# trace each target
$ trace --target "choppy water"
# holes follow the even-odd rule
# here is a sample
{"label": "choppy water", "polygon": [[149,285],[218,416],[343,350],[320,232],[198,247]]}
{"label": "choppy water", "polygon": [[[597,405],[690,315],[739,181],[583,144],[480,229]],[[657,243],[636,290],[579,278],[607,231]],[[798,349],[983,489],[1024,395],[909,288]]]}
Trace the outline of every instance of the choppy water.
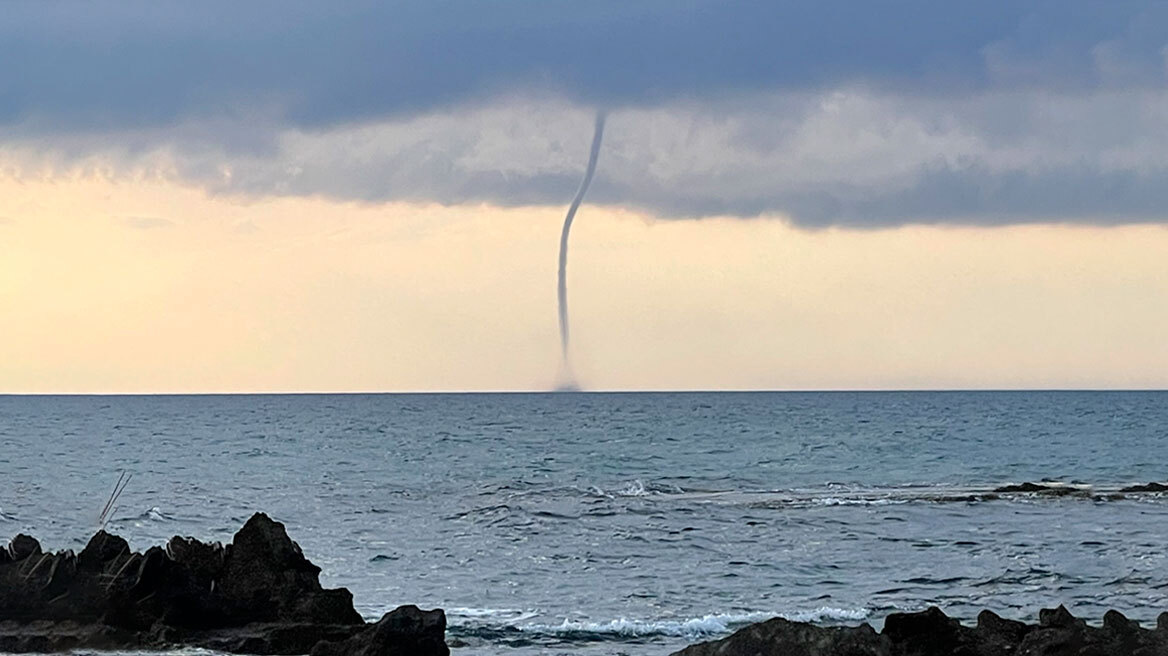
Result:
{"label": "choppy water", "polygon": [[[457,654],[659,654],[776,614],[817,621],[877,621],[889,612],[938,604],[957,616],[972,617],[984,606],[1019,618],[1059,602],[1096,619],[1109,607],[1145,620],[1168,608],[1168,496],[1109,494],[1129,483],[1168,480],[1168,393],[778,393],[89,397],[0,397],[0,534],[32,533],[50,548],[82,547],[120,469],[134,473],[110,526],[141,549],[177,534],[227,541],[251,512],[262,509],[285,523],[330,586],[347,586],[370,619],[403,602],[447,609]],[[1002,483],[1043,479],[1091,486],[1081,494],[1055,498],[984,494]]]}

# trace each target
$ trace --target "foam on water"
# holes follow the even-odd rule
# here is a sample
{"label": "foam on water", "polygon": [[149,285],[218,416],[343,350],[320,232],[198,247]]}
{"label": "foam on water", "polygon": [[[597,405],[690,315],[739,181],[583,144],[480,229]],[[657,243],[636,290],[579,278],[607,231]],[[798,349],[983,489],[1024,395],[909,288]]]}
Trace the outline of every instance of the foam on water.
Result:
{"label": "foam on water", "polygon": [[146,519],[154,521],[174,521],[175,518],[165,514],[159,507],[155,506],[150,508],[137,518],[142,519]]}
{"label": "foam on water", "polygon": [[503,624],[509,625],[531,619],[539,615],[538,611],[517,609],[477,608],[456,607],[445,609],[449,621],[452,625],[466,619],[481,620],[485,618],[498,621]]}
{"label": "foam on water", "polygon": [[[500,622],[479,622],[460,623],[456,620],[449,625],[455,634],[467,636],[489,634],[508,629],[533,637],[552,638],[568,641],[597,641],[626,638],[674,637],[697,640],[722,635],[747,624],[778,617],[794,621],[815,622],[861,621],[868,617],[869,611],[865,609],[846,609],[824,606],[815,609],[791,612],[755,612],[715,613],[693,618],[645,620],[625,618],[597,621],[573,620],[566,619],[559,623],[521,623],[527,617],[509,618]],[[469,618],[488,618],[497,620],[511,611],[459,609],[457,616]]]}
{"label": "foam on water", "polygon": [[617,495],[625,497],[642,497],[649,496],[650,492],[645,487],[644,483],[638,479],[627,484],[617,492]]}
{"label": "foam on water", "polygon": [[693,493],[688,493],[679,486],[657,482],[646,483],[640,479],[634,479],[610,491],[595,485],[586,488],[589,496],[613,499],[622,497],[627,498],[662,497],[676,498],[693,497]]}

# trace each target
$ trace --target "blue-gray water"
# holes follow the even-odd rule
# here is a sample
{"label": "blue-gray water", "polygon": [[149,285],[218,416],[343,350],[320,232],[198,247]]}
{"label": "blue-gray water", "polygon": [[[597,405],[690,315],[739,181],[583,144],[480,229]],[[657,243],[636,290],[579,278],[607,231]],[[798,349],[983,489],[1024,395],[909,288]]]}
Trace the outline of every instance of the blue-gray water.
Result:
{"label": "blue-gray water", "polygon": [[879,619],[890,611],[936,605],[967,619],[983,607],[1021,618],[1059,602],[1096,619],[1109,607],[1146,620],[1168,607],[1168,499],[1153,494],[1115,500],[1015,497],[977,501],[977,494],[1006,482],[1051,479],[1113,491],[1127,483],[1168,480],[1168,393],[950,393],[742,393],[88,397],[0,397],[0,533],[31,532],[50,548],[81,548],[121,469],[134,473],[110,526],[141,549],[179,533],[226,542],[251,512],[260,509],[283,521],[309,557],[323,568],[325,585],[350,587],[359,609],[371,619],[402,602],[447,609],[457,654],[659,654],[774,614],[832,622]]}

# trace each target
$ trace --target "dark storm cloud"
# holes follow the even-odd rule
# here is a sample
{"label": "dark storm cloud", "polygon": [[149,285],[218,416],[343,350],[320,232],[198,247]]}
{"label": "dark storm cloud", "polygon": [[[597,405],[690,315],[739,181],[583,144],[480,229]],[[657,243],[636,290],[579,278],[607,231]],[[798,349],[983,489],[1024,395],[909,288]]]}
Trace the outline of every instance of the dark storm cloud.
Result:
{"label": "dark storm cloud", "polygon": [[[577,101],[614,107],[744,91],[820,88],[855,82],[925,93],[999,87],[1087,88],[1103,84],[1163,84],[1163,47],[1168,41],[1168,6],[1143,2],[937,2],[928,0],[743,2],[683,0],[565,2],[544,0],[357,2],[119,2],[6,2],[0,28],[0,115],[6,124],[25,122],[46,130],[167,124],[188,116],[232,114],[260,108],[297,125],[312,126],[425,111],[515,88],[545,88]],[[1115,71],[1099,65],[1101,55],[1113,59]]]}
{"label": "dark storm cloud", "polygon": [[[785,214],[804,225],[881,225],[921,221],[997,223],[1056,220],[1110,222],[1161,220],[1168,196],[1166,60],[1168,4],[1125,0],[954,3],[929,0],[754,2],[674,0],[564,2],[552,0],[353,2],[122,2],[9,2],[0,7],[0,146],[27,160],[63,167],[97,155],[129,169],[164,151],[167,170],[213,190],[253,194],[319,194],[347,199],[523,204],[564,202],[572,192],[587,145],[589,107],[613,111],[612,134],[590,199],[678,216]],[[842,114],[833,94],[843,91]]]}
{"label": "dark storm cloud", "polygon": [[1073,166],[1032,173],[1022,171],[994,172],[978,167],[959,169],[944,167],[926,171],[905,190],[842,183],[806,189],[777,190],[771,194],[720,198],[707,194],[689,194],[682,190],[626,188],[612,182],[596,185],[596,202],[623,202],[671,216],[694,218],[716,215],[755,217],[774,212],[774,208],[782,208],[800,225],[811,228],[842,226],[857,228],[893,226],[908,223],[945,223],[967,225],[1004,225],[1040,222],[1100,224],[1160,223],[1168,220],[1168,168],[1144,175],[1128,171],[1102,172],[1087,166]]}

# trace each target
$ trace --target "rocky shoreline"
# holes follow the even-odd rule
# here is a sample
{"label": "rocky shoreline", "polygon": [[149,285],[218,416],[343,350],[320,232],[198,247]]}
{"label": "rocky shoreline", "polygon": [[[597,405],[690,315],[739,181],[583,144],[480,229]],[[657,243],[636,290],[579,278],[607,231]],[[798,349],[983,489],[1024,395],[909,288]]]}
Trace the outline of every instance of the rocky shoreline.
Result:
{"label": "rocky shoreline", "polygon": [[[403,605],[370,624],[355,611],[348,589],[323,589],[319,582],[320,568],[308,561],[280,523],[259,512],[251,517],[226,546],[178,536],[143,553],[133,553],[124,539],[100,530],[81,552],[44,553],[35,538],[18,534],[0,554],[0,653],[41,653],[77,650],[165,650],[188,646],[238,654],[309,654],[317,656],[449,656],[444,612]],[[983,610],[974,626],[967,626],[936,609],[888,615],[879,633],[866,623],[853,627],[819,625],[776,618],[747,626],[724,638],[689,646],[671,656],[1168,656],[1168,613],[1160,614],[1156,628],[1146,628],[1113,610],[1104,615],[1101,626],[1091,626],[1062,607],[1041,610],[1037,624],[1013,621]]]}
{"label": "rocky shoreline", "polygon": [[173,537],[164,548],[155,546],[142,553],[133,553],[124,539],[100,530],[81,552],[43,553],[38,541],[19,534],[0,555],[0,653],[59,652],[83,648],[105,650],[163,650],[178,647],[196,647],[241,654],[267,654],[447,656],[444,611],[405,606],[393,610],[374,623],[367,623],[355,610],[348,589],[324,590],[319,582],[320,568],[308,561],[280,523],[259,512],[247,521],[228,545],[204,543],[191,538]]}
{"label": "rocky shoreline", "polygon": [[920,612],[891,614],[885,619],[883,630],[877,633],[867,622],[855,627],[828,627],[776,618],[748,626],[723,639],[697,644],[676,652],[671,656],[1168,656],[1168,613],[1161,613],[1155,629],[1145,628],[1114,610],[1104,614],[1102,626],[1092,627],[1060,605],[1057,609],[1041,609],[1037,625],[1005,619],[987,610],[978,615],[976,626],[966,626],[934,607]]}

